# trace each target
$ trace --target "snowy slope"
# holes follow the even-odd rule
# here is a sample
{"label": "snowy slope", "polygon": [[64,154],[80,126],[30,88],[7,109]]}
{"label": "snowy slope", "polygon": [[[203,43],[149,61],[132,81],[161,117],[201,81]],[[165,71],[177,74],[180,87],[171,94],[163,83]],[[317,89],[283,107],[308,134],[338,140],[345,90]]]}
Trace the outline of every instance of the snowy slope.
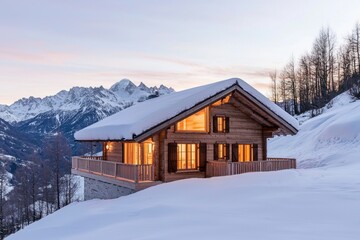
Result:
{"label": "snowy slope", "polygon": [[275,172],[245,174],[236,176],[207,179],[190,179],[157,186],[129,196],[113,200],[94,200],[70,205],[7,238],[8,240],[23,239],[31,240],[52,239],[82,240],[99,239],[175,239],[235,239],[302,240],[306,239],[327,240],[354,240],[358,239],[360,233],[359,202],[360,196],[359,187],[360,183],[359,168],[325,170],[321,169],[303,170],[291,170]]}
{"label": "snowy slope", "polygon": [[274,172],[250,173],[234,176],[205,179],[192,179],[159,185],[131,195],[113,200],[94,200],[70,205],[7,238],[9,240],[25,239],[29,240],[54,239],[83,240],[102,239],[233,239],[302,240],[306,239],[323,240],[358,240],[360,235],[360,209],[359,205],[360,193],[360,159],[359,126],[360,118],[359,112],[360,101],[349,103],[345,94],[333,103],[333,107],[328,109],[321,115],[305,122],[296,136],[276,138],[270,142],[269,149],[271,155],[279,157],[297,157],[301,169]]}
{"label": "snowy slope", "polygon": [[[0,154],[6,155],[10,155],[15,156],[21,158],[26,156],[32,153],[39,148],[36,147],[37,139],[32,139],[32,136],[21,131],[15,127],[0,118]],[[1,156],[0,159],[1,161]]]}
{"label": "snowy slope", "polygon": [[324,107],[322,114],[314,118],[308,120],[301,125],[299,133],[295,136],[277,137],[269,141],[270,146],[268,155],[273,156],[294,157],[298,159],[298,167],[304,168],[324,166],[332,166],[348,164],[355,162],[360,162],[360,101],[353,101],[346,91],[332,100],[328,105]]}

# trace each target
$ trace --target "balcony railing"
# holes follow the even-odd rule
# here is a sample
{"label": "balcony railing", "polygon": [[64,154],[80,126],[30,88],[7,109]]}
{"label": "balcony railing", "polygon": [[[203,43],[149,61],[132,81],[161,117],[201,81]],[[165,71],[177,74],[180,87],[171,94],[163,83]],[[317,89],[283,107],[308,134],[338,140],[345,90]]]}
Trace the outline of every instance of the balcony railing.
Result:
{"label": "balcony railing", "polygon": [[207,177],[220,176],[232,175],[244,173],[249,172],[275,171],[277,170],[290,169],[296,168],[296,159],[284,158],[269,158],[265,161],[240,162],[230,162],[208,161],[206,168],[206,173]]}
{"label": "balcony railing", "polygon": [[95,160],[94,157],[72,157],[72,168],[79,171],[85,172],[117,179],[127,180],[135,182],[139,182],[154,181],[154,165],[137,165],[127,164],[102,160],[100,160],[97,156]]}

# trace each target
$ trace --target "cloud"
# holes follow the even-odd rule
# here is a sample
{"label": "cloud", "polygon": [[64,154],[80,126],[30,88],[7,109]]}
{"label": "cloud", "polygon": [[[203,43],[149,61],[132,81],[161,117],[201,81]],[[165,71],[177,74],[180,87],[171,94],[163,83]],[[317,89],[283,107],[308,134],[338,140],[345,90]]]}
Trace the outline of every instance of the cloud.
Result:
{"label": "cloud", "polygon": [[203,76],[205,75],[213,77],[221,78],[225,76],[237,77],[244,78],[249,77],[264,78],[268,79],[268,73],[273,69],[271,68],[259,67],[255,66],[239,65],[219,65],[215,66],[212,64],[196,63],[198,62],[174,58],[152,55],[148,55],[140,54],[132,53],[134,54],[129,53],[129,56],[140,58],[145,65],[146,61],[157,62],[159,66],[163,65],[167,66],[172,65],[175,70],[177,66],[179,70],[170,72],[158,71],[146,71],[148,72],[139,71],[143,73],[141,74],[147,73],[153,77],[157,75],[162,78],[169,76],[175,75],[190,76]]}
{"label": "cloud", "polygon": [[26,52],[24,51],[9,50],[5,49],[0,49],[0,58],[1,60],[10,61],[20,62],[33,64],[54,65],[61,65],[72,60],[76,58],[76,55],[72,53],[59,52],[53,51],[31,52],[29,51]]}

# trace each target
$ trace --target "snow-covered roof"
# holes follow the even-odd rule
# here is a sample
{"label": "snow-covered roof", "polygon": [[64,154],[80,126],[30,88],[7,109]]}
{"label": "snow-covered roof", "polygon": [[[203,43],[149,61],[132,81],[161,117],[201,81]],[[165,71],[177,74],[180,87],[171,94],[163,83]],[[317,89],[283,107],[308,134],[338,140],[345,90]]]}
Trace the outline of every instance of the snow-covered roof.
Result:
{"label": "snow-covered roof", "polygon": [[230,79],[173,93],[148,100],[125,109],[85,128],[75,133],[75,139],[80,141],[91,140],[132,140],[135,136],[139,136],[148,130],[168,120],[206,100],[236,85],[253,97],[296,130],[298,129],[298,121],[259,92],[244,81],[237,78]]}

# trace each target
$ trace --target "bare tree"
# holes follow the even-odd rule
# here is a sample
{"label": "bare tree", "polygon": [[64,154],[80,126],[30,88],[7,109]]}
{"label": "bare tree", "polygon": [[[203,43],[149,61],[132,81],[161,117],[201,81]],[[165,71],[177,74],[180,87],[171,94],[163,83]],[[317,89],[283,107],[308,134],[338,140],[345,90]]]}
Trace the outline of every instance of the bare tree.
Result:
{"label": "bare tree", "polygon": [[311,84],[312,80],[311,67],[311,57],[307,54],[300,58],[299,65],[297,72],[298,85],[299,85],[298,89],[299,103],[300,107],[299,108],[300,112],[303,112],[311,109]]}
{"label": "bare tree", "polygon": [[272,100],[275,104],[276,103],[278,102],[278,98],[277,93],[278,93],[277,78],[277,73],[276,68],[274,71],[269,73],[269,76],[271,80],[271,90]]}
{"label": "bare tree", "polygon": [[289,101],[291,102],[291,107],[287,111],[293,115],[299,113],[298,103],[298,99],[297,92],[298,94],[297,87],[297,81],[296,77],[295,68],[294,58],[292,58],[289,62],[283,69],[280,75],[284,85],[282,90],[286,92],[286,94],[285,95],[289,97]]}
{"label": "bare tree", "polygon": [[62,177],[63,182],[63,198],[64,196],[63,206],[65,206],[77,200],[76,197],[76,193],[79,187],[79,184],[76,178],[71,174],[67,174]]}
{"label": "bare tree", "polygon": [[349,38],[349,42],[350,42],[353,55],[353,59],[354,73],[356,74],[360,74],[360,24],[358,23],[357,22]]}
{"label": "bare tree", "polygon": [[2,240],[7,235],[6,218],[5,210],[7,202],[6,199],[6,184],[8,180],[3,164],[0,164],[0,239]]}
{"label": "bare tree", "polygon": [[335,44],[335,34],[328,28],[320,30],[320,33],[313,46],[313,53],[312,51],[313,59],[313,63],[316,69],[316,73],[315,77],[316,85],[315,85],[319,99],[319,107],[323,106],[328,101],[331,92],[335,91],[334,86],[335,86],[334,82],[335,60],[334,56]]}
{"label": "bare tree", "polygon": [[52,186],[54,187],[56,199],[56,209],[61,209],[61,199],[62,181],[61,179],[65,170],[64,167],[66,161],[70,161],[71,150],[70,147],[62,133],[57,133],[48,140],[45,149],[46,155],[48,160],[52,162],[52,167],[53,165],[52,171],[54,175],[53,182]]}

